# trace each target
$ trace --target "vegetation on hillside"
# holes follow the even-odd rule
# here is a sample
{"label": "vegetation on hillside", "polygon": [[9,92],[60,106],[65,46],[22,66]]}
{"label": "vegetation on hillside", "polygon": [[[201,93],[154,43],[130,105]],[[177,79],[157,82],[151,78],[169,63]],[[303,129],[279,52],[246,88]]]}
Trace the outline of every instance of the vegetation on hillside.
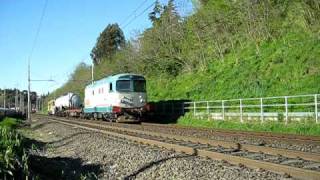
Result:
{"label": "vegetation on hillside", "polygon": [[[133,40],[127,41],[125,46],[119,49],[111,56],[103,55],[98,66],[95,67],[95,79],[99,79],[108,75],[121,72],[130,72],[142,74],[147,77],[148,94],[149,100],[180,99],[221,99],[296,94],[320,93],[320,18],[320,2],[316,0],[280,0],[244,1],[214,0],[203,0],[195,9],[193,14],[187,17],[181,17],[177,11],[173,0],[169,0],[168,4],[164,5],[157,2],[153,10],[149,15],[152,25]],[[79,93],[83,99],[83,90],[88,81],[71,81],[75,79],[89,80],[91,75],[90,65],[80,64],[71,76],[68,82],[49,96],[49,99],[71,91]]]}
{"label": "vegetation on hillside", "polygon": [[112,58],[115,53],[120,50],[124,48],[125,44],[125,38],[123,33],[118,24],[109,24],[105,29],[100,35],[97,40],[97,42],[91,53],[91,57],[95,65],[100,64],[104,57],[105,58]]}

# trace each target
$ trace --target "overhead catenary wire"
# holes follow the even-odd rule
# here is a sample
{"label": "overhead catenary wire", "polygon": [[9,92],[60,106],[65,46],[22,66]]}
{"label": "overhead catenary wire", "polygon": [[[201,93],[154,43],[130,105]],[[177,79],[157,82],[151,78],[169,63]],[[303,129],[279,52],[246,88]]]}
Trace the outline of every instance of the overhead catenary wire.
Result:
{"label": "overhead catenary wire", "polygon": [[45,12],[47,8],[48,0],[45,0],[45,1],[42,11],[40,21],[36,31],[35,37],[33,42],[32,47],[28,58],[29,62],[33,54],[38,38],[38,36],[39,36],[42,25],[43,20],[44,18]]}
{"label": "overhead catenary wire", "polygon": [[30,84],[31,80],[30,73],[30,64],[31,58],[33,54],[40,32],[45,13],[47,8],[48,0],[45,0],[44,6],[43,7],[39,24],[37,28],[35,36],[30,53],[28,59],[28,99],[28,109],[27,118],[29,123],[31,124],[31,106],[30,101],[31,103],[30,94]]}
{"label": "overhead catenary wire", "polygon": [[133,17],[134,18],[122,27],[124,29],[130,24],[137,18],[143,14],[148,10],[153,7],[153,5],[157,2],[155,1],[151,4],[140,13],[137,15]]}
{"label": "overhead catenary wire", "polygon": [[131,17],[131,16],[135,15],[135,13],[149,0],[144,0],[137,8],[124,19],[125,20],[121,22],[121,25],[127,22]]}

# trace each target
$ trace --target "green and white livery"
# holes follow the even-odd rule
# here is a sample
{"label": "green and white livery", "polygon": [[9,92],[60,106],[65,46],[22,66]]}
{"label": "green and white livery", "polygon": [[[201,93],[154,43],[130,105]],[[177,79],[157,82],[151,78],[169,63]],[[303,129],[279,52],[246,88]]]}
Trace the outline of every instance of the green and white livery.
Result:
{"label": "green and white livery", "polygon": [[86,117],[91,117],[95,119],[104,119],[121,122],[135,121],[139,121],[145,110],[146,105],[147,101],[146,86],[146,81],[144,77],[140,75],[127,73],[125,74],[118,74],[106,77],[93,83],[85,87],[84,109],[84,113]]}

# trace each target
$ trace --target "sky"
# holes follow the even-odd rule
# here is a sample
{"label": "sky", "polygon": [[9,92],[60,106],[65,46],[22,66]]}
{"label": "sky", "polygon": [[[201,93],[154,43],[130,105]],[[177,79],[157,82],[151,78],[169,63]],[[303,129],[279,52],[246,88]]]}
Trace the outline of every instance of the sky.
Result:
{"label": "sky", "polygon": [[[46,0],[0,0],[0,89],[9,88],[27,89],[27,71],[28,59],[30,56],[31,72],[31,79],[36,80],[42,80],[53,79],[55,82],[32,82],[31,86],[31,90],[41,94],[50,92],[59,87],[68,80],[69,76],[80,62],[91,64],[90,53],[101,31],[110,23],[118,23],[124,32],[126,39],[134,38],[138,33],[151,26],[151,23],[148,18],[148,13],[152,10],[153,6],[147,9],[155,0],[48,0],[38,37],[36,38],[36,34]],[[176,0],[175,3],[178,10],[184,17],[192,12],[192,4],[190,0]],[[164,5],[169,0],[160,0]],[[31,51],[35,40],[35,42],[34,51]],[[138,17],[146,8],[146,12]]]}

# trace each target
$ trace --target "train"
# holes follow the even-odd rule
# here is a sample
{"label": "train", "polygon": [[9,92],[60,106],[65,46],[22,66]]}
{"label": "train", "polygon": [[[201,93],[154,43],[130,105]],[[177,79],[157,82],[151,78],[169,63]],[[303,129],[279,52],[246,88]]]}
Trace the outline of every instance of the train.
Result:
{"label": "train", "polygon": [[100,119],[115,122],[140,122],[148,109],[146,86],[146,79],[141,75],[130,73],[123,73],[121,74],[115,74],[93,82],[85,87],[84,94],[84,103],[81,102],[80,96],[74,93],[70,92],[66,94],[48,102],[48,115],[64,116],[79,117],[89,119]]}
{"label": "train", "polygon": [[66,94],[57,98],[57,99],[49,101],[48,104],[48,114],[50,115],[65,116],[69,116],[78,117],[81,115],[82,111],[81,106],[82,108],[82,103],[79,95],[75,94],[75,93],[70,92]]}
{"label": "train", "polygon": [[26,114],[22,113],[22,112],[15,109],[7,108],[0,108],[0,119],[1,121],[4,117],[8,117],[19,118],[24,119],[26,116]]}

